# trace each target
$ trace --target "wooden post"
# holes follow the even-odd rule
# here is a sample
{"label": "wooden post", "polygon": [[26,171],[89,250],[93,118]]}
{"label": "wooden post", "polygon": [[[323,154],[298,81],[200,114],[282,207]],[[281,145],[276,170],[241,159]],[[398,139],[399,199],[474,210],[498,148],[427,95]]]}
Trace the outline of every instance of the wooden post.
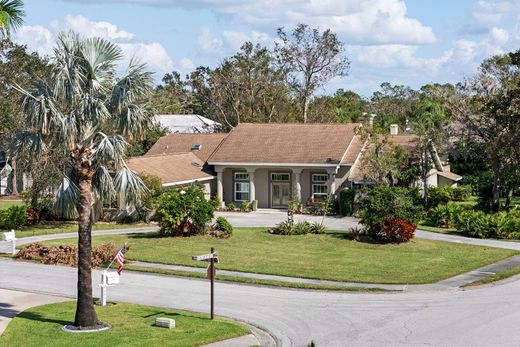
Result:
{"label": "wooden post", "polygon": [[[210,317],[212,321],[214,318],[214,279],[215,275],[214,262],[214,257],[212,256],[210,260],[210,267],[211,287],[211,312]],[[212,246],[210,254],[211,253],[212,255],[214,252],[214,248]]]}

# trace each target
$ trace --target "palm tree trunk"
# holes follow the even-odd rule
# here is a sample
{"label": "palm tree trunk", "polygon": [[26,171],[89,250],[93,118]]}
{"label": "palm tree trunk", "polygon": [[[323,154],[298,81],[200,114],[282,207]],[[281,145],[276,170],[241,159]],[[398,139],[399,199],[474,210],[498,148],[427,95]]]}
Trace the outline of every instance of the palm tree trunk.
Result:
{"label": "palm tree trunk", "polygon": [[74,325],[80,327],[92,327],[97,325],[97,317],[93,303],[92,286],[91,263],[92,250],[91,239],[91,233],[92,225],[91,214],[93,198],[92,191],[92,175],[83,175],[79,180],[79,188],[80,192],[78,205],[78,231],[79,235],[78,242],[78,263],[77,306]]}
{"label": "palm tree trunk", "polygon": [[12,195],[18,195],[17,182],[17,170],[16,159],[14,158],[13,157],[11,161],[12,175]]}

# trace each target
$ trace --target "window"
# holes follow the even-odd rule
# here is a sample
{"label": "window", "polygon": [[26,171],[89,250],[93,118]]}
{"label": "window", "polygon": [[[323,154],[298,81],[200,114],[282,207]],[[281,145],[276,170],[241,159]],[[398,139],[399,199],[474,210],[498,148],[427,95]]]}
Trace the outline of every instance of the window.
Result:
{"label": "window", "polygon": [[328,190],[326,182],[327,182],[329,177],[328,174],[312,174],[312,195],[313,199],[318,200],[326,200],[328,192]]}
{"label": "window", "polygon": [[272,173],[271,176],[271,180],[274,181],[290,181],[290,174],[288,173]]}
{"label": "window", "polygon": [[318,182],[327,182],[328,178],[328,174],[313,174],[312,177],[312,181],[313,183]]}
{"label": "window", "polygon": [[249,182],[235,182],[235,201],[249,201]]}
{"label": "window", "polygon": [[234,175],[235,180],[238,181],[249,181],[249,174],[246,172],[235,172]]}
{"label": "window", "polygon": [[249,174],[246,172],[235,172],[234,175],[234,195],[235,201],[249,201],[249,190],[250,186],[249,181]]}

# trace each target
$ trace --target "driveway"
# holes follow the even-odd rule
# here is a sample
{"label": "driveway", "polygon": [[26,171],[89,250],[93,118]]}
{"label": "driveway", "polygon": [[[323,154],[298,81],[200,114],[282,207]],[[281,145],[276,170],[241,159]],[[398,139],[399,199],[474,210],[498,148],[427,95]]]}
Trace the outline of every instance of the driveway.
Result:
{"label": "driveway", "polygon": [[[216,313],[249,322],[267,329],[278,338],[282,346],[306,346],[313,339],[318,346],[420,346],[426,345],[443,346],[518,346],[520,339],[520,330],[517,325],[520,320],[519,280],[506,284],[464,291],[434,292],[413,292],[397,294],[359,294],[281,289],[216,282]],[[209,285],[208,281],[129,272],[124,272],[120,286],[109,288],[108,297],[112,300],[207,312],[209,308]],[[73,297],[76,293],[76,268],[51,266],[0,259],[0,288],[35,291]],[[97,288],[100,271],[93,271],[95,295],[99,295]]]}

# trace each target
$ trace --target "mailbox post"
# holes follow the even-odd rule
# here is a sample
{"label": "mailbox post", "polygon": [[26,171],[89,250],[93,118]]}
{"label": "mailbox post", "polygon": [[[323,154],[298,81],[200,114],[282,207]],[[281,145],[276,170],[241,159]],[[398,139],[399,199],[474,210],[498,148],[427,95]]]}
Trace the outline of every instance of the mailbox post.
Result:
{"label": "mailbox post", "polygon": [[10,232],[4,232],[3,235],[3,241],[9,242],[10,240],[12,248],[11,251],[11,252],[14,256],[16,253],[16,240],[14,228],[13,230],[12,228]]}
{"label": "mailbox post", "polygon": [[207,269],[207,275],[210,280],[211,296],[210,318],[213,320],[214,318],[214,283],[216,271],[215,270],[215,263],[219,263],[218,254],[212,246],[211,248],[211,252],[208,254],[197,256],[192,256],[192,260],[201,261],[205,261],[210,263]]}
{"label": "mailbox post", "polygon": [[119,276],[117,273],[113,272],[109,272],[106,270],[104,270],[101,275],[101,284],[99,284],[99,285],[101,289],[101,306],[107,306],[107,288],[114,285],[119,284]]}

